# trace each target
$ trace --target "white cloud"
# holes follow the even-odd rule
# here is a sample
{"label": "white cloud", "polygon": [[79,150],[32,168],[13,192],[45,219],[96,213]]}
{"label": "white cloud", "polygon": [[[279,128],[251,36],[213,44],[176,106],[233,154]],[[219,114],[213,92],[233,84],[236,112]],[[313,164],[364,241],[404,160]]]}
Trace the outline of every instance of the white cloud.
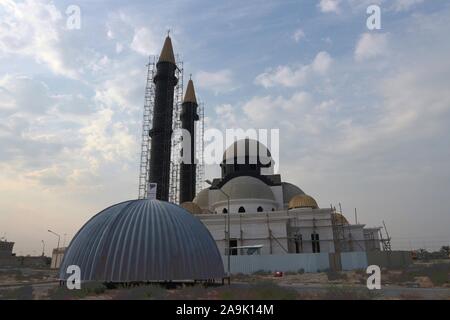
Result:
{"label": "white cloud", "polygon": [[278,67],[274,69],[270,69],[265,72],[258,75],[255,79],[255,83],[266,88],[273,87],[279,85],[287,87],[296,87],[304,85],[307,81],[307,80],[315,75],[324,76],[329,70],[333,60],[327,52],[321,50],[315,57],[311,64],[307,65],[301,65],[297,67],[292,67],[284,65]]}
{"label": "white cloud", "polygon": [[17,2],[10,0],[5,0],[2,4],[2,10],[0,12],[0,19],[2,22],[0,25],[0,52],[4,54],[11,55],[19,54],[32,57],[38,62],[47,65],[54,73],[72,78],[76,78],[78,74],[76,70],[70,66],[61,43],[62,32],[65,24],[62,14],[51,2],[45,0],[41,0]]}
{"label": "white cloud", "polygon": [[392,5],[392,8],[396,11],[405,11],[410,9],[414,6],[423,2],[425,1],[423,0],[395,0]]}
{"label": "white cloud", "polygon": [[331,12],[339,13],[340,11],[339,5],[340,5],[341,0],[320,0],[319,4],[318,5],[321,11],[326,13]]}
{"label": "white cloud", "polygon": [[388,37],[386,34],[372,33],[365,33],[360,36],[354,52],[354,56],[357,61],[361,61],[377,57],[382,55],[386,55],[388,52]]}
{"label": "white cloud", "polygon": [[298,43],[299,42],[303,39],[305,38],[305,34],[303,30],[301,29],[297,29],[294,33],[292,37],[293,37],[294,41]]}
{"label": "white cloud", "polygon": [[233,77],[231,70],[227,69],[217,71],[213,72],[204,71],[200,71],[196,74],[195,79],[199,87],[207,89],[212,91],[216,93],[231,91],[235,88]]}
{"label": "white cloud", "polygon": [[313,62],[312,63],[312,67],[314,71],[322,75],[326,74],[328,71],[333,61],[330,55],[326,52],[322,51],[317,54]]}
{"label": "white cloud", "polygon": [[148,28],[144,27],[140,27],[135,29],[133,38],[130,47],[137,52],[144,56],[153,55],[157,54],[160,44],[157,40],[153,33]]}

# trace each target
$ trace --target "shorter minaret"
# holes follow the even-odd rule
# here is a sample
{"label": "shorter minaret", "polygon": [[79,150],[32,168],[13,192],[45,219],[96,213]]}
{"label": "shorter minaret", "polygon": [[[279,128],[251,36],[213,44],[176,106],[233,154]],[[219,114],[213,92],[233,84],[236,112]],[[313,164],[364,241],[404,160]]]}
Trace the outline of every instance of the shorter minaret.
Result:
{"label": "shorter minaret", "polygon": [[[194,87],[192,79],[190,79],[188,83],[185,96],[183,101],[181,115],[181,128],[189,132],[190,136],[190,159],[188,159],[187,163],[182,162],[180,166],[180,203],[191,201],[194,199],[196,192],[196,174],[195,151],[195,121],[199,121],[199,117],[197,113],[198,104],[197,103]],[[185,147],[189,144],[183,140],[183,146]]]}

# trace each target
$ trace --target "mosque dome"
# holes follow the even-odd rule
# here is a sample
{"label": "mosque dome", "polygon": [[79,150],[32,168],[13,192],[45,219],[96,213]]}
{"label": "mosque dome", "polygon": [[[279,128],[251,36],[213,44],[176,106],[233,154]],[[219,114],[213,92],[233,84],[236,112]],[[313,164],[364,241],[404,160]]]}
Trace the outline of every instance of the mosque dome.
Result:
{"label": "mosque dome", "polygon": [[203,210],[208,209],[209,203],[209,193],[210,189],[209,188],[201,190],[193,200],[192,202],[196,204]]}
{"label": "mosque dome", "polygon": [[230,175],[234,176],[243,175],[259,175],[263,173],[268,174],[273,174],[273,170],[275,163],[268,148],[263,144],[256,140],[246,138],[235,142],[227,148],[223,154],[223,160],[220,165],[222,170],[222,178]]}
{"label": "mosque dome", "polygon": [[65,271],[69,265],[78,265],[81,270],[81,281],[87,281],[126,282],[139,281],[205,280],[224,277],[224,270],[222,260],[216,244],[208,230],[200,220],[183,208],[174,204],[157,200],[131,200],[114,205],[102,211],[90,219],[77,233],[67,249],[60,270],[60,280],[66,280],[68,276]]}
{"label": "mosque dome", "polygon": [[201,214],[203,213],[202,210],[196,203],[192,202],[183,202],[180,206],[188,211],[193,214]]}
{"label": "mosque dome", "polygon": [[300,188],[293,184],[287,182],[283,182],[281,183],[282,187],[283,197],[283,202],[286,207],[287,207],[290,200],[295,196],[301,194],[299,195],[303,195],[305,194]]}
{"label": "mosque dome", "polygon": [[237,157],[237,156],[242,157],[246,156],[249,157],[260,157],[266,159],[270,161],[271,157],[271,154],[268,148],[263,144],[256,140],[247,138],[236,141],[227,148],[223,154],[223,161]]}
{"label": "mosque dome", "polygon": [[314,198],[308,195],[304,194],[299,194],[295,196],[289,201],[289,205],[288,207],[289,209],[302,208],[308,208],[317,209],[318,205]]}
{"label": "mosque dome", "polygon": [[[225,193],[229,195],[231,200],[244,199],[266,200],[275,201],[275,198],[273,193],[269,186],[259,179],[251,176],[239,176],[227,182],[222,188]],[[221,193],[217,193],[221,200],[227,200],[225,196]]]}
{"label": "mosque dome", "polygon": [[339,213],[332,213],[332,217],[335,223],[339,225],[349,225],[349,223],[345,216],[343,214]]}

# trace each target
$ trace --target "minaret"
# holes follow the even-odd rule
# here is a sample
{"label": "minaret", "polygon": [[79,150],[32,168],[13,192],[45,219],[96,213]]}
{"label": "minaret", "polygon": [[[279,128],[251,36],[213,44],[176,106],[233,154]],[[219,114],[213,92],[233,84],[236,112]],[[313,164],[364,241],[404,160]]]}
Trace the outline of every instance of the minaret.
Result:
{"label": "minaret", "polygon": [[[196,175],[195,152],[195,121],[199,121],[199,117],[197,113],[198,104],[197,103],[194,87],[192,79],[190,79],[188,83],[185,96],[183,101],[181,115],[181,123],[182,129],[187,130],[190,135],[190,159],[189,163],[181,163],[180,168],[180,203],[188,201],[192,201],[196,193]],[[183,142],[183,146],[187,146],[187,143]]]}
{"label": "minaret", "polygon": [[157,189],[156,198],[167,202],[169,197],[170,169],[171,144],[174,96],[174,89],[178,80],[175,76],[176,66],[171,39],[168,35],[164,43],[159,59],[156,66],[157,70],[154,78],[155,88],[155,98],[153,114],[153,126],[149,133],[151,140],[151,152],[149,181],[152,183],[157,183]]}

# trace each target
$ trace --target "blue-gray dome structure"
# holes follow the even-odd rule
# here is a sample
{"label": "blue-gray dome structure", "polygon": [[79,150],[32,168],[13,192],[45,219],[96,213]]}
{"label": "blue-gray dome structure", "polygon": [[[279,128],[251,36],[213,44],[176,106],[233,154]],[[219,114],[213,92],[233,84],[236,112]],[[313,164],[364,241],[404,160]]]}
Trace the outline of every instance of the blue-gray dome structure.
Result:
{"label": "blue-gray dome structure", "polygon": [[200,220],[183,208],[172,203],[155,200],[144,200],[127,201],[112,206],[102,211],[90,219],[76,234],[66,251],[60,270],[60,280],[66,280],[69,275],[66,271],[69,265],[76,265],[81,268],[81,281],[129,282],[140,281],[176,281],[220,279],[224,277],[224,270],[221,256],[214,240],[208,230]]}

